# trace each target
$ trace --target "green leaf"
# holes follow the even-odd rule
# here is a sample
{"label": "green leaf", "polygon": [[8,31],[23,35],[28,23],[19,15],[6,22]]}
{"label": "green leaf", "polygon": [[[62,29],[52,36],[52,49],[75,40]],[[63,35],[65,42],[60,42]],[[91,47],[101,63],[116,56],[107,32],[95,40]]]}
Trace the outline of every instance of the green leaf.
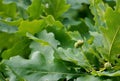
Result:
{"label": "green leaf", "polygon": [[56,25],[52,25],[54,26],[48,27],[47,28],[48,33],[49,32],[53,32],[55,36],[55,38],[59,41],[61,45],[60,46],[65,48],[69,47],[73,48],[71,47],[74,47],[74,40],[73,42],[68,34],[70,34],[64,29],[66,28],[59,26],[61,27],[57,26],[58,25],[60,25],[58,24]]}
{"label": "green leaf", "polygon": [[120,13],[120,6],[119,3],[120,5],[120,0],[116,0],[116,11]]}
{"label": "green leaf", "polygon": [[104,72],[97,71],[97,75],[100,76],[106,76],[113,77],[117,77],[118,76],[119,78],[120,74],[120,71],[118,70],[119,71],[110,72],[102,71]]}
{"label": "green leaf", "polygon": [[[92,45],[94,46],[92,46],[93,48],[94,49],[89,48],[94,51],[95,55],[96,57],[97,55],[98,60],[100,60],[102,62],[104,62],[102,61],[108,59],[108,55],[106,54],[106,50],[104,49],[104,45],[103,41],[104,43],[103,39],[104,41],[104,37],[101,33],[95,32],[90,32],[90,33],[94,38]],[[91,52],[90,50],[89,52]],[[102,41],[102,42],[101,43],[101,41]],[[100,54],[99,55],[99,53],[100,53]]]}
{"label": "green leaf", "polygon": [[8,4],[4,4],[3,5],[2,0],[0,0],[0,6],[1,4],[0,11],[0,17],[7,18],[5,17],[9,17],[14,18],[16,15],[16,5],[13,3]]}
{"label": "green leaf", "polygon": [[68,32],[68,34],[71,38],[71,39],[75,41],[82,40],[82,38],[79,32],[77,31],[73,31],[75,32]]}
{"label": "green leaf", "polygon": [[76,1],[72,0],[67,0],[67,3],[70,4],[70,7],[67,12],[65,12],[62,16],[63,19],[64,17],[63,21],[62,21],[65,26],[69,27],[73,26],[77,26],[81,23],[80,18],[90,17],[91,14],[88,8],[89,0],[74,0]]}
{"label": "green leaf", "polygon": [[66,49],[66,50],[62,48],[58,48],[58,54],[60,55],[58,55],[60,59],[64,60],[65,61],[71,62],[79,66],[84,68],[84,70],[85,68],[87,72],[88,70],[88,72],[92,70],[92,68],[87,59],[85,55],[81,52],[80,51],[80,50],[72,48],[73,49],[70,48]]}
{"label": "green leaf", "polygon": [[[114,80],[107,78],[97,77],[92,75],[89,75],[85,76],[79,77],[74,81],[114,81]],[[118,81],[117,78],[116,81]]]}
{"label": "green leaf", "polygon": [[[6,4],[15,4],[17,9],[17,13],[15,13],[17,19],[20,18],[27,19],[28,17],[27,9],[31,3],[31,0],[3,0],[3,3]],[[10,11],[10,13],[11,13],[11,12]]]}
{"label": "green leaf", "polygon": [[55,26],[59,29],[62,29],[64,27],[62,23],[60,21],[56,21],[52,15],[48,15],[48,16],[44,18],[45,23],[46,21],[47,26]]}
{"label": "green leaf", "polygon": [[65,12],[67,11],[70,6],[71,5],[66,4],[66,0],[46,0],[44,1],[45,3],[45,10],[48,15],[53,15],[55,19],[59,17]]}
{"label": "green leaf", "polygon": [[54,21],[56,20],[52,17],[54,16],[49,15],[48,16],[43,18],[44,19],[30,21],[26,20],[25,21],[21,21],[19,28],[18,34],[19,33],[23,35],[26,35],[26,32],[30,33],[34,35],[34,34],[39,32],[43,30],[43,29],[48,27],[51,26],[56,26],[58,30],[59,29],[62,29],[63,28],[63,24],[61,22],[57,21]]}
{"label": "green leaf", "polygon": [[[61,44],[57,40],[55,40],[54,35],[53,33],[47,33],[47,31],[45,30],[37,34],[37,37],[35,37],[29,34],[27,34],[27,35],[30,39],[33,39],[35,41],[43,45],[49,45],[49,46],[52,46],[53,48],[57,48],[58,45]],[[38,37],[38,38],[37,38]]]}
{"label": "green leaf", "polygon": [[16,3],[16,5],[25,9],[30,5],[31,1],[29,0],[3,0],[3,3],[8,4],[12,3]]}
{"label": "green leaf", "polygon": [[[11,80],[14,76],[17,78],[12,80],[15,81],[17,80],[15,79],[21,79],[21,78],[28,81],[33,81],[33,80],[37,81],[41,80],[39,81],[47,81],[45,80],[55,81],[59,80],[59,79],[68,74],[69,74],[67,68],[65,68],[65,64],[64,66],[61,62],[53,61],[53,57],[52,59],[51,57],[50,60],[45,56],[46,54],[45,55],[40,53],[36,51],[31,57],[31,59],[27,60],[22,58],[18,56],[10,59],[11,60],[4,62],[7,64],[9,71],[10,72],[11,70],[11,73],[9,75],[9,76]],[[47,47],[47,52],[49,52],[49,56],[50,54],[51,56],[52,57],[54,56],[52,55],[51,54],[53,54],[53,53],[49,47],[48,49]],[[50,49],[50,52],[49,50]]]}
{"label": "green leaf", "polygon": [[89,29],[84,20],[82,19],[81,18],[81,23],[79,25],[70,27],[69,30],[74,31],[80,31],[78,32],[82,35],[80,36],[84,36],[88,34],[89,33]]}
{"label": "green leaf", "polygon": [[[69,75],[74,75],[76,74],[71,73],[69,69],[67,68],[66,67],[63,62],[55,59],[54,55],[54,51],[52,47],[50,46],[44,46],[40,44],[38,43],[40,42],[32,42],[32,45],[31,43],[30,47],[32,50],[30,57],[30,59],[24,59],[19,56],[9,58],[11,59],[9,60],[4,61],[4,62],[7,66],[7,67],[9,74],[9,79],[15,81],[18,79],[20,79],[30,81],[34,81],[32,80],[39,81],[44,81],[48,80],[52,81],[56,81],[62,78],[64,78]],[[54,38],[53,39],[53,35],[52,33],[48,33],[47,35],[46,31],[44,31],[38,35],[39,37],[40,38],[45,40],[51,43],[52,45],[54,42],[55,47],[58,44]],[[15,77],[17,78],[12,78]]]}
{"label": "green leaf", "polygon": [[78,9],[82,7],[82,3],[84,3],[89,4],[89,0],[74,0],[76,1],[71,0],[67,0],[70,5],[71,3],[71,8],[74,9]]}
{"label": "green leaf", "polygon": [[63,24],[59,21],[54,21],[56,20],[52,17],[54,16],[49,15],[48,16],[44,18],[45,23],[46,21],[46,26],[48,27],[45,27],[48,32],[53,32],[55,36],[56,39],[60,42],[62,47],[66,47],[71,46],[72,47],[73,46],[73,42],[72,42],[70,37],[67,32]]}
{"label": "green leaf", "polygon": [[90,0],[90,7],[91,11],[94,16],[95,26],[99,27],[104,26],[106,25],[105,21],[105,17],[103,16],[105,16],[105,12],[108,6],[108,5],[103,3],[102,0]]}
{"label": "green leaf", "polygon": [[89,75],[87,76],[79,77],[74,81],[104,81],[99,78],[91,75],[92,76]]}
{"label": "green leaf", "polygon": [[13,33],[17,32],[18,28],[16,26],[12,26],[6,23],[0,21],[0,31],[8,33]]}
{"label": "green leaf", "polygon": [[24,20],[22,18],[17,20],[11,21],[7,20],[6,22],[6,20],[2,20],[2,22],[9,25],[10,26],[17,27],[18,28],[21,22],[22,21]]}
{"label": "green leaf", "polygon": [[119,46],[120,40],[119,41],[120,33],[120,22],[119,24],[120,18],[120,13],[114,11],[110,8],[108,8],[105,14],[106,24],[107,24],[107,28],[105,28],[102,30],[106,40],[105,43],[105,48],[107,52],[108,56],[108,60],[112,62],[114,62],[116,57],[118,56],[116,55],[120,53],[119,47],[120,49],[120,44]]}
{"label": "green leaf", "polygon": [[[30,44],[30,40],[27,39],[26,37],[20,37],[18,36],[16,39],[18,38],[19,40],[16,40],[16,43],[15,43],[11,46],[12,47],[4,51],[2,54],[2,57],[3,59],[8,59],[13,56],[19,55],[25,57],[25,58],[28,58],[28,56],[30,52],[29,45]],[[19,37],[19,38],[18,37]],[[14,41],[15,41],[15,40]]]}
{"label": "green leaf", "polygon": [[0,81],[5,81],[5,79],[0,71]]}
{"label": "green leaf", "polygon": [[45,24],[43,20],[35,20],[31,21],[25,20],[27,21],[22,21],[19,27],[19,29],[18,33],[20,33],[20,34],[25,36],[27,32],[33,34],[33,35],[38,32],[41,31],[43,30],[41,29],[43,29]]}
{"label": "green leaf", "polygon": [[42,5],[41,0],[32,0],[32,4],[28,7],[28,12],[30,16],[30,19],[34,20],[32,19],[36,19],[40,18],[41,12],[42,14],[43,9]]}
{"label": "green leaf", "polygon": [[85,18],[85,21],[84,19],[85,24],[89,27],[89,31],[96,31],[97,29],[94,25],[93,19],[92,21],[90,18]]}
{"label": "green leaf", "polygon": [[38,38],[29,33],[27,33],[26,36],[35,41],[38,42],[43,45],[50,45],[48,42]]}
{"label": "green leaf", "polygon": [[[7,49],[11,47],[14,43],[16,40],[17,42],[15,35],[14,34],[10,34],[2,32],[0,32],[0,40],[1,38],[0,43],[0,49]],[[7,43],[4,43],[5,42]]]}

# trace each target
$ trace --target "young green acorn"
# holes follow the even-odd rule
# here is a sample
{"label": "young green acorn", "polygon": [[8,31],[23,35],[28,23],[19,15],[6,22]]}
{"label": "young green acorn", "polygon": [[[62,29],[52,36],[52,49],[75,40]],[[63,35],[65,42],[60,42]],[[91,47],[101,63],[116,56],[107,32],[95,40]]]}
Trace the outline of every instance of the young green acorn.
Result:
{"label": "young green acorn", "polygon": [[83,45],[84,41],[83,43],[83,40],[77,40],[79,41],[75,42],[74,47],[77,48]]}
{"label": "young green acorn", "polygon": [[104,68],[107,69],[111,69],[112,67],[111,63],[110,62],[106,62],[104,65]]}

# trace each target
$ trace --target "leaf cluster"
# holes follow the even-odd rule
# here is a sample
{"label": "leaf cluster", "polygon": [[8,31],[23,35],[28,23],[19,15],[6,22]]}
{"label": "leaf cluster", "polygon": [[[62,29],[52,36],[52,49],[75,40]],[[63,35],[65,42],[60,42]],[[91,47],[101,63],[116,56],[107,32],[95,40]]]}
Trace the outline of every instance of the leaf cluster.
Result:
{"label": "leaf cluster", "polygon": [[119,81],[120,77],[120,36],[120,22],[119,24],[120,18],[120,0],[61,0],[0,0],[0,81],[115,81],[113,80]]}

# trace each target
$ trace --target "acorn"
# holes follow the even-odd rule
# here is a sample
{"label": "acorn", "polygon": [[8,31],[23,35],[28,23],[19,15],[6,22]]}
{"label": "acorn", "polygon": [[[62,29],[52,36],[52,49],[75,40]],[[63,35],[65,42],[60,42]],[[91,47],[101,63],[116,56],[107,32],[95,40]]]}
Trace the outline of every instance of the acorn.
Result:
{"label": "acorn", "polygon": [[111,69],[112,67],[111,63],[110,62],[106,62],[104,65],[104,68],[107,69]]}
{"label": "acorn", "polygon": [[77,48],[83,45],[84,41],[83,43],[83,40],[77,40],[79,41],[75,42],[74,47]]}

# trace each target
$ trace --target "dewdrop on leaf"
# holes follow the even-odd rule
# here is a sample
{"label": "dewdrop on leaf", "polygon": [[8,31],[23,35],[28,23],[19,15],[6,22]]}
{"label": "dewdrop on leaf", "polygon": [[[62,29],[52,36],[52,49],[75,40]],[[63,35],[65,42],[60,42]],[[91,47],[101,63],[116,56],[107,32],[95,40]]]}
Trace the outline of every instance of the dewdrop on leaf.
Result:
{"label": "dewdrop on leaf", "polygon": [[75,42],[74,47],[77,48],[83,45],[84,41],[83,43],[83,40],[77,40],[79,41]]}

